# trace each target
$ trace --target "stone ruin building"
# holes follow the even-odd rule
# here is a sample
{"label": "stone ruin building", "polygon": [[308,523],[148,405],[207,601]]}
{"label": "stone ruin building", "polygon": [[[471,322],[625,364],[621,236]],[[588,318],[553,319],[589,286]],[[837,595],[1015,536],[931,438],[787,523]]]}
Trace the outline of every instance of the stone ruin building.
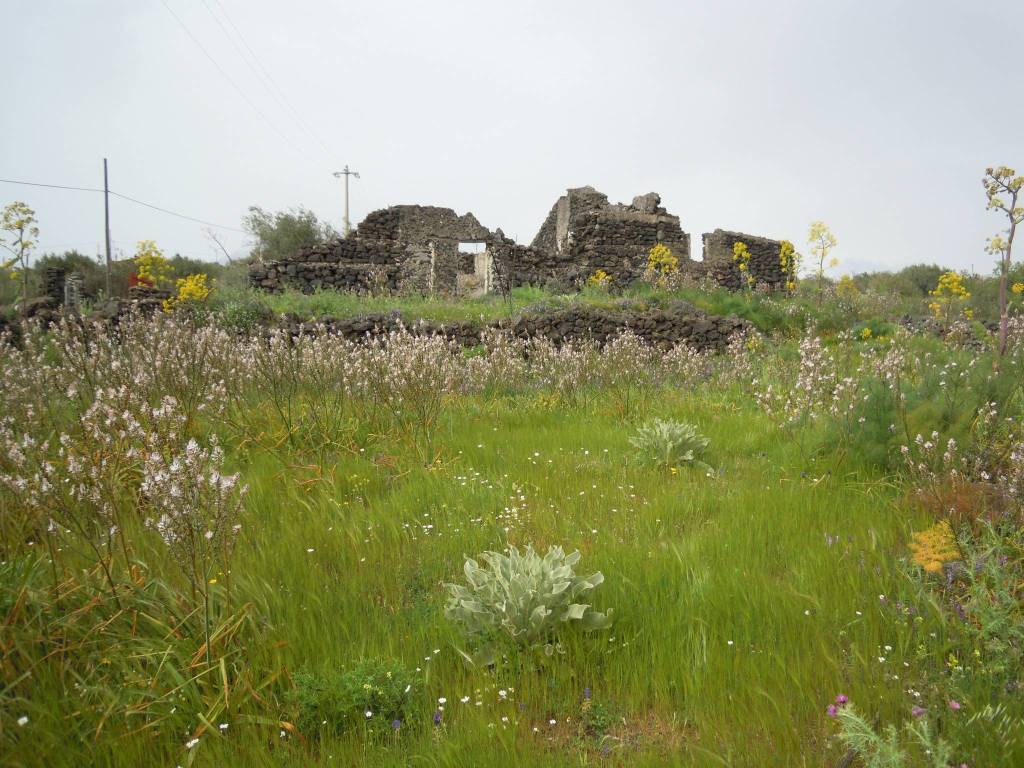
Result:
{"label": "stone ruin building", "polygon": [[[399,205],[371,212],[350,235],[302,250],[287,260],[251,264],[249,272],[251,285],[273,293],[291,286],[307,292],[319,288],[343,290],[407,289],[435,293],[453,293],[461,289],[489,292],[495,290],[492,263],[493,250],[503,245],[515,245],[499,231],[492,232],[478,222],[471,212],[459,217],[452,209],[431,206]],[[461,245],[471,246],[470,250],[460,250]],[[483,250],[472,246],[484,245]]]}
{"label": "stone ruin building", "polygon": [[571,291],[600,269],[618,286],[639,280],[646,267],[649,250],[658,243],[667,246],[678,259],[680,270],[698,279],[705,277],[736,291],[744,281],[733,259],[733,243],[745,242],[751,255],[749,269],[755,281],[779,289],[790,279],[780,264],[781,242],[719,229],[703,235],[704,261],[691,259],[690,235],[682,230],[679,217],[667,212],[656,192],[635,197],[630,204],[614,204],[592,187],[569,188],[555,203],[530,246],[519,245],[498,230],[488,230],[470,213],[459,216],[450,208],[400,204],[370,213],[350,235],[302,250],[287,259],[249,265],[250,285],[267,292],[279,292],[290,286],[308,293],[319,288],[356,291],[401,290],[446,294],[505,292],[514,286],[535,285]]}

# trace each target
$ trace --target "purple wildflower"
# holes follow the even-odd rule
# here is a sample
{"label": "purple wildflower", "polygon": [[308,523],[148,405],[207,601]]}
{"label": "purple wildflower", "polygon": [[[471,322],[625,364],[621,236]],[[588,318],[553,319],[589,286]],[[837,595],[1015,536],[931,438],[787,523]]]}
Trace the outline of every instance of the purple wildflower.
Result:
{"label": "purple wildflower", "polygon": [[591,689],[588,685],[588,687],[585,687],[583,695],[585,700],[587,700],[591,699]]}
{"label": "purple wildflower", "polygon": [[826,710],[826,714],[830,717],[836,717],[838,713],[839,709],[835,704],[829,704]]}
{"label": "purple wildflower", "polygon": [[911,712],[912,717],[916,718],[920,718],[922,716],[926,713],[926,709],[916,705],[912,707]]}
{"label": "purple wildflower", "polygon": [[392,721],[391,726],[395,731],[399,730],[401,726],[401,721],[400,719],[396,719]]}
{"label": "purple wildflower", "polygon": [[840,706],[843,706],[847,704],[849,700],[845,694],[838,694],[835,699],[835,703]]}
{"label": "purple wildflower", "polygon": [[436,710],[433,717],[433,722],[435,726],[441,725],[442,719],[442,714],[440,710]]}
{"label": "purple wildflower", "polygon": [[961,705],[956,699],[951,699],[948,703],[949,708],[954,711],[958,711],[961,709]]}

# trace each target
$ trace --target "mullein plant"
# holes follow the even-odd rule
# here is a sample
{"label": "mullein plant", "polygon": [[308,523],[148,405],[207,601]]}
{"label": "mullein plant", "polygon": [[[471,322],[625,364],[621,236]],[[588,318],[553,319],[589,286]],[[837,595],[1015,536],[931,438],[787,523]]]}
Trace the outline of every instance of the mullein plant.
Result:
{"label": "mullein plant", "polygon": [[598,612],[590,604],[591,594],[605,579],[599,571],[584,577],[574,570],[581,557],[578,551],[566,554],[560,546],[551,546],[543,556],[528,545],[523,553],[511,545],[506,552],[484,552],[480,557],[484,564],[470,557],[464,564],[465,584],[448,583],[449,598],[445,611],[446,616],[461,627],[473,646],[472,653],[460,652],[471,664],[487,666],[494,664],[503,649],[524,649],[541,652],[545,658],[564,651],[561,641],[564,632],[577,628],[588,632],[609,627],[612,611]]}
{"label": "mullein plant", "polygon": [[671,420],[654,419],[640,428],[635,436],[630,438],[630,442],[636,449],[641,461],[652,464],[660,468],[675,470],[685,466],[693,466],[712,473],[712,468],[702,460],[710,440],[699,433],[698,428],[693,424]]}

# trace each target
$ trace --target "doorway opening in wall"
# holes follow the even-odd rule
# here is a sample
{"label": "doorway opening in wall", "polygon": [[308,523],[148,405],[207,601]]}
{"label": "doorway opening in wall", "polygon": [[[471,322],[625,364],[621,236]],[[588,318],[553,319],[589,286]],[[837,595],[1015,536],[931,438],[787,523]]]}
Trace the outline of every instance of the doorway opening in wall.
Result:
{"label": "doorway opening in wall", "polygon": [[458,245],[458,252],[463,253],[470,253],[475,254],[482,253],[486,248],[486,243],[480,242],[460,242]]}

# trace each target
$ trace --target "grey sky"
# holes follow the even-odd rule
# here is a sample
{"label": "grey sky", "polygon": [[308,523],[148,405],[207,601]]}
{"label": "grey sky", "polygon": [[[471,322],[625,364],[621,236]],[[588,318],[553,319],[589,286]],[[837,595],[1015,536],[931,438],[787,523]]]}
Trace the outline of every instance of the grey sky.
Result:
{"label": "grey sky", "polygon": [[[159,0],[35,0],[9,9],[0,61],[9,78],[0,119],[0,178],[100,187],[102,157],[109,157],[112,189],[182,213],[236,227],[249,204],[274,210],[304,204],[340,228],[343,194],[331,172],[348,163],[363,176],[353,183],[352,222],[374,209],[397,203],[436,204],[473,212],[485,225],[529,243],[553,202],[567,187],[592,184],[617,202],[654,189],[693,235],[719,227],[791,239],[802,249],[809,221],[823,218],[839,238],[840,272],[931,262],[988,272],[984,241],[1004,224],[985,208],[980,178],[986,165],[1024,166],[1024,83],[1017,47],[1024,31],[1024,3],[842,0],[587,2],[460,2],[165,0],[274,128],[225,79]],[[0,203],[21,199],[37,209],[43,249],[96,251],[102,240],[102,196],[0,184]],[[111,236],[128,255],[139,238],[155,239],[166,251],[215,258],[201,226],[114,199]],[[318,141],[272,95],[228,39],[232,21]],[[228,247],[240,250],[245,235],[223,232]]]}

